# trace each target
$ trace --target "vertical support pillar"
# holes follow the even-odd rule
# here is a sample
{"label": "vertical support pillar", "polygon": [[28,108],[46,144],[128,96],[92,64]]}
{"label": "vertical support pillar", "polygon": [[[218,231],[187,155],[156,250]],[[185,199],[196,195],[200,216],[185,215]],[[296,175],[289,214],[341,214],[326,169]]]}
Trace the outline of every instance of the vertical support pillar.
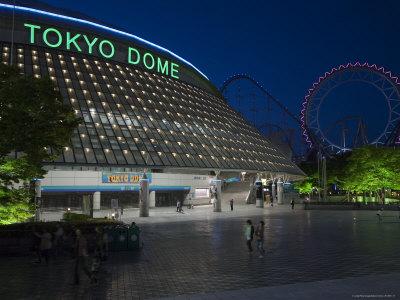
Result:
{"label": "vertical support pillar", "polygon": [[221,180],[217,179],[212,181],[216,189],[216,192],[214,196],[215,198],[214,197],[215,204],[213,212],[221,212],[221,203],[222,199],[221,190]]}
{"label": "vertical support pillar", "polygon": [[155,191],[151,191],[149,195],[149,207],[154,207],[156,206],[155,199],[155,193],[156,193]]}
{"label": "vertical support pillar", "polygon": [[95,193],[94,191],[93,198],[93,210],[100,210],[101,208],[101,200],[100,202],[101,197],[101,193],[100,191],[96,191]]}
{"label": "vertical support pillar", "polygon": [[274,183],[272,183],[271,198],[271,203],[274,203],[276,200],[276,184]]}
{"label": "vertical support pillar", "polygon": [[326,202],[327,200],[327,182],[326,165],[326,158],[327,157],[323,156],[322,166],[323,180],[323,190],[324,188],[323,195],[323,201]]}
{"label": "vertical support pillar", "polygon": [[259,208],[264,208],[264,200],[263,185],[261,180],[257,180],[255,184],[256,192],[256,207]]}
{"label": "vertical support pillar", "polygon": [[40,221],[41,217],[41,209],[40,211],[41,205],[41,179],[36,178],[34,179],[35,185],[35,220],[36,222]]}
{"label": "vertical support pillar", "polygon": [[145,172],[140,180],[139,203],[139,217],[148,217],[149,215],[149,180],[146,175]]}
{"label": "vertical support pillar", "polygon": [[277,195],[278,201],[277,199],[278,204],[283,204],[284,202],[283,186],[283,182],[277,182]]}

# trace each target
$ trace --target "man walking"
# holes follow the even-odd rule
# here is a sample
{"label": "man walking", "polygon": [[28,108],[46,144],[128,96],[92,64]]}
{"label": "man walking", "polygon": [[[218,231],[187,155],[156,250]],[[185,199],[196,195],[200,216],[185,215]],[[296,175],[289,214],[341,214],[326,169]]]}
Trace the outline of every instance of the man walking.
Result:
{"label": "man walking", "polygon": [[80,281],[79,270],[81,267],[91,281],[91,283],[93,282],[97,282],[96,278],[93,273],[88,270],[87,263],[88,252],[87,251],[87,243],[85,237],[82,235],[81,230],[78,229],[75,231],[76,235],[76,239],[75,250],[76,258],[74,271],[74,284],[79,285]]}
{"label": "man walking", "polygon": [[247,248],[248,246],[248,253],[251,254],[253,250],[252,247],[252,243],[254,232],[254,227],[252,224],[251,220],[247,220],[246,223],[247,224],[246,227],[245,233]]}
{"label": "man walking", "polygon": [[294,200],[292,199],[290,203],[291,203],[291,206],[293,210],[294,208]]}
{"label": "man walking", "polygon": [[255,233],[257,241],[257,247],[259,251],[260,256],[258,257],[262,258],[264,257],[264,255],[265,251],[263,247],[264,241],[264,225],[265,225],[264,221],[260,221],[259,225],[258,225],[256,230]]}
{"label": "man walking", "polygon": [[233,211],[233,199],[231,199],[230,202],[231,211]]}

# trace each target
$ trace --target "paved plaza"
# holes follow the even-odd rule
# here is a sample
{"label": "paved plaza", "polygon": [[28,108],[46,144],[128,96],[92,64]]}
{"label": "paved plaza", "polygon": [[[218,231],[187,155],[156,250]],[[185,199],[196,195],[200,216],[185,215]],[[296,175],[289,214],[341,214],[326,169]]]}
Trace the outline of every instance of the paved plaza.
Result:
{"label": "paved plaza", "polygon": [[[369,297],[400,297],[400,220],[397,212],[385,212],[382,223],[377,220],[374,211],[307,211],[299,204],[293,210],[287,205],[258,209],[251,205],[236,205],[232,213],[226,206],[221,213],[212,213],[212,207],[207,205],[177,213],[174,208],[161,208],[151,209],[149,218],[137,218],[138,210],[125,210],[122,220],[128,223],[136,221],[142,229],[143,249],[135,251],[112,252],[98,275],[98,284],[91,284],[84,276],[80,286],[72,286],[74,261],[67,257],[55,257],[48,265],[32,263],[33,257],[0,257],[0,299],[154,299],[159,298],[180,299],[339,299]],[[265,246],[267,253],[263,259],[255,252],[249,256],[245,245],[244,226],[248,217],[256,224],[261,220],[265,220],[266,234]],[[42,214],[47,220],[58,219],[58,214]],[[96,213],[100,216],[108,212],[103,211]]]}

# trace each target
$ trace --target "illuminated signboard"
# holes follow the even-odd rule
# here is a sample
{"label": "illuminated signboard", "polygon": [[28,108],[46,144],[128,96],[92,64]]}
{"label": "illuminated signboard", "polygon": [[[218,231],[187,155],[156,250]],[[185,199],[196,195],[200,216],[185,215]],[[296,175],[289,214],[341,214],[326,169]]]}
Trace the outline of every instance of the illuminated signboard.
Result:
{"label": "illuminated signboard", "polygon": [[[59,48],[89,54],[97,53],[103,57],[109,59],[113,58],[116,54],[117,47],[115,47],[113,41],[87,35],[82,33],[72,33],[68,31],[64,32],[55,28],[49,27],[44,27],[39,25],[24,23],[24,27],[29,31],[29,39],[31,44],[44,44],[52,48]],[[125,60],[127,63],[135,65],[141,64],[147,69],[153,71],[179,79],[179,65],[166,59],[162,58],[151,53],[142,51],[134,47],[126,46],[121,50]]]}
{"label": "illuminated signboard", "polygon": [[[143,177],[143,173],[103,173],[102,176],[102,183],[119,183],[124,184],[129,183],[134,184],[138,184]],[[151,184],[151,174],[146,174],[147,178]]]}

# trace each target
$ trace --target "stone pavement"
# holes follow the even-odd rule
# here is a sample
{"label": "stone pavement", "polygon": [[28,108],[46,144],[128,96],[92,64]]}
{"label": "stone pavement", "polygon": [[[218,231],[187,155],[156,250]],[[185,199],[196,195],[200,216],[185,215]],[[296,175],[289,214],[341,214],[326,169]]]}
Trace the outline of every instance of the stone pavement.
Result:
{"label": "stone pavement", "polygon": [[[197,207],[193,210],[185,210],[183,214],[175,212],[173,208],[158,208],[150,210],[150,218],[137,218],[138,210],[125,210],[122,220],[129,223],[133,220],[141,226],[144,245],[143,249],[136,251],[113,252],[98,275],[98,284],[91,284],[83,275],[80,287],[72,286],[73,261],[67,257],[55,257],[48,265],[31,263],[33,257],[0,257],[0,299],[153,299],[157,298],[180,299],[328,299],[400,297],[400,220],[396,212],[386,212],[383,222],[379,223],[373,211],[306,211],[299,205],[292,211],[288,205],[269,207],[258,209],[251,205],[236,205],[232,213],[226,206],[222,213],[213,213],[210,206]],[[263,219],[266,225],[265,257],[260,259],[255,251],[251,256],[247,252],[244,237],[244,223],[248,217],[256,224]],[[43,214],[49,220],[58,216],[54,214]],[[103,211],[99,215],[108,213]]]}

